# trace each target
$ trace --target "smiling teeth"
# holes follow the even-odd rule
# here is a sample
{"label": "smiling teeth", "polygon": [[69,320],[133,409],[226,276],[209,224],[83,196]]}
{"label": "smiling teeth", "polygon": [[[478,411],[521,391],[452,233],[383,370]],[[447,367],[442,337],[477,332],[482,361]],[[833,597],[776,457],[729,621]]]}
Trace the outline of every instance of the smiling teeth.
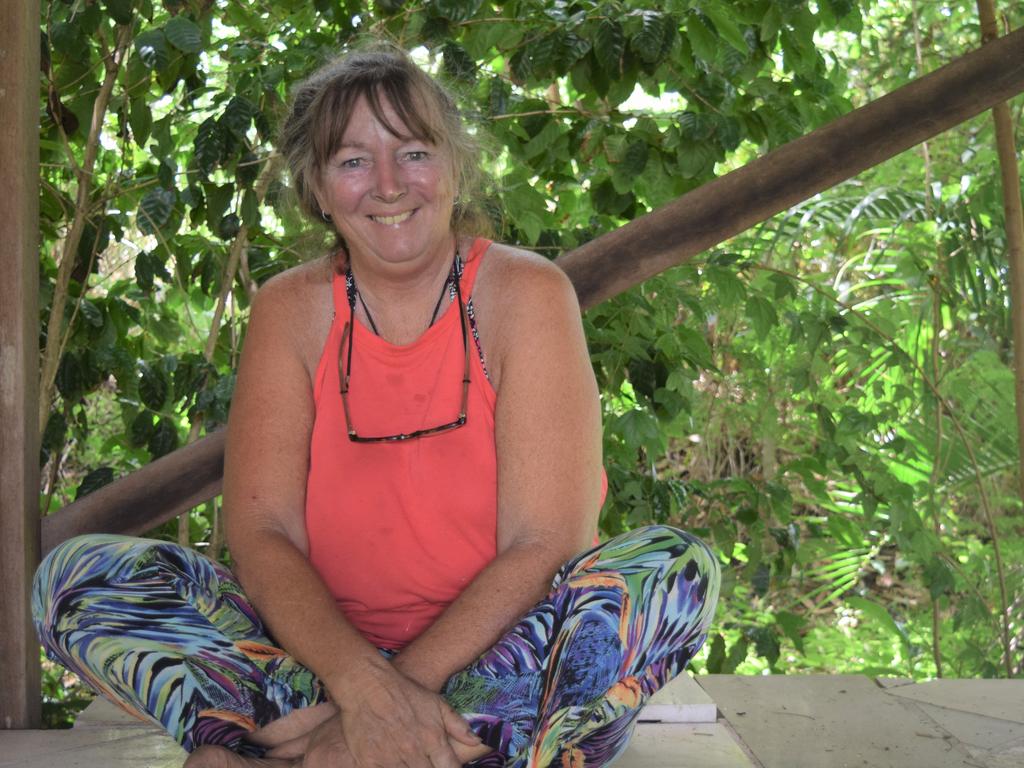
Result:
{"label": "smiling teeth", "polygon": [[370,217],[376,222],[386,225],[396,225],[411,217],[412,211],[392,216],[374,216]]}

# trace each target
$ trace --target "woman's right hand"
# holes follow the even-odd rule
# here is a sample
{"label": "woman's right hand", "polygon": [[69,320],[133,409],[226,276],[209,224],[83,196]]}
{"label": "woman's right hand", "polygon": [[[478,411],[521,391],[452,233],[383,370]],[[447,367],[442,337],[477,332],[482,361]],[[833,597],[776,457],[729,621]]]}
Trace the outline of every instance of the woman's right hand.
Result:
{"label": "woman's right hand", "polygon": [[309,768],[393,768],[400,765],[409,768],[459,768],[463,763],[455,749],[464,754],[473,749],[480,750],[482,743],[463,718],[451,708],[443,698],[406,677],[386,663],[361,673],[335,689],[344,692],[344,698],[336,701],[340,709],[340,725],[335,717],[318,728],[311,739],[305,765]]}

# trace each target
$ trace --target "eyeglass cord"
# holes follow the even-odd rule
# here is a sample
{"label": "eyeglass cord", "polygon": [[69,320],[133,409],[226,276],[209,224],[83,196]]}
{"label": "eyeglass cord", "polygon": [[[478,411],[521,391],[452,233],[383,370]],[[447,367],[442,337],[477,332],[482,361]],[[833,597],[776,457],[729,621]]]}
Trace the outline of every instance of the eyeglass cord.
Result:
{"label": "eyeglass cord", "polygon": [[[379,337],[381,335],[370,311],[356,285],[354,276],[350,265],[347,269],[346,281],[348,289],[350,309],[354,316],[356,298],[359,302],[366,315],[373,333]],[[458,248],[456,248],[453,264],[448,276],[442,287],[441,292],[435,305],[428,327],[432,327],[436,321],[438,312],[446,292],[449,292],[456,278],[456,266],[458,262],[459,254]]]}

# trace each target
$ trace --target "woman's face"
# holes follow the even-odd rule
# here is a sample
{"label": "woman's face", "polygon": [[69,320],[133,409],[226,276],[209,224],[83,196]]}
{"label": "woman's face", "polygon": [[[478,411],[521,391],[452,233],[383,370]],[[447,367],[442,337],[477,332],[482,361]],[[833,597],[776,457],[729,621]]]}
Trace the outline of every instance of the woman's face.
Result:
{"label": "woman's face", "polygon": [[[356,104],[341,143],[320,174],[319,202],[345,240],[352,256],[358,260],[369,258],[392,264],[407,263],[449,252],[451,240],[450,221],[455,192],[453,168],[449,153],[426,141],[408,136],[395,136],[375,117],[366,100],[361,98]],[[409,133],[386,100],[383,104],[386,119],[403,134]]]}

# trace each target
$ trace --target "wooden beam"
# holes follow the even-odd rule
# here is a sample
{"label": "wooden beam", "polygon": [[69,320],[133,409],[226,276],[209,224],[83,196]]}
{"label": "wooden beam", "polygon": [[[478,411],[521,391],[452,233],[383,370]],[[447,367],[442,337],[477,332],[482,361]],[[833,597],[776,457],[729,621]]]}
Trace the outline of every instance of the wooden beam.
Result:
{"label": "wooden beam", "polygon": [[3,236],[0,240],[0,462],[0,680],[0,729],[36,728],[40,723],[40,683],[39,646],[28,611],[31,581],[39,560],[39,531],[38,340],[38,253],[40,18],[39,0],[24,0],[4,4],[4,20],[0,27],[0,171],[5,188],[0,198],[0,220],[3,224]]}
{"label": "wooden beam", "polygon": [[[828,188],[1024,91],[1024,30],[1019,30],[760,158],[749,165],[713,181],[654,212],[566,254],[557,260],[573,281],[584,309],[619,293]],[[74,534],[92,531],[142,532],[219,493],[224,436],[217,432],[110,485],[43,520],[44,552]]]}
{"label": "wooden beam", "polygon": [[65,540],[79,534],[101,532],[138,535],[220,494],[222,482],[225,429],[220,429],[196,442],[177,450],[82,498],[43,520],[42,533],[42,547],[44,554]]}
{"label": "wooden beam", "polygon": [[1024,29],[1020,29],[967,55],[768,154],[562,256],[556,260],[573,281],[584,310],[634,286],[867,169],[874,166],[1024,91]]}

